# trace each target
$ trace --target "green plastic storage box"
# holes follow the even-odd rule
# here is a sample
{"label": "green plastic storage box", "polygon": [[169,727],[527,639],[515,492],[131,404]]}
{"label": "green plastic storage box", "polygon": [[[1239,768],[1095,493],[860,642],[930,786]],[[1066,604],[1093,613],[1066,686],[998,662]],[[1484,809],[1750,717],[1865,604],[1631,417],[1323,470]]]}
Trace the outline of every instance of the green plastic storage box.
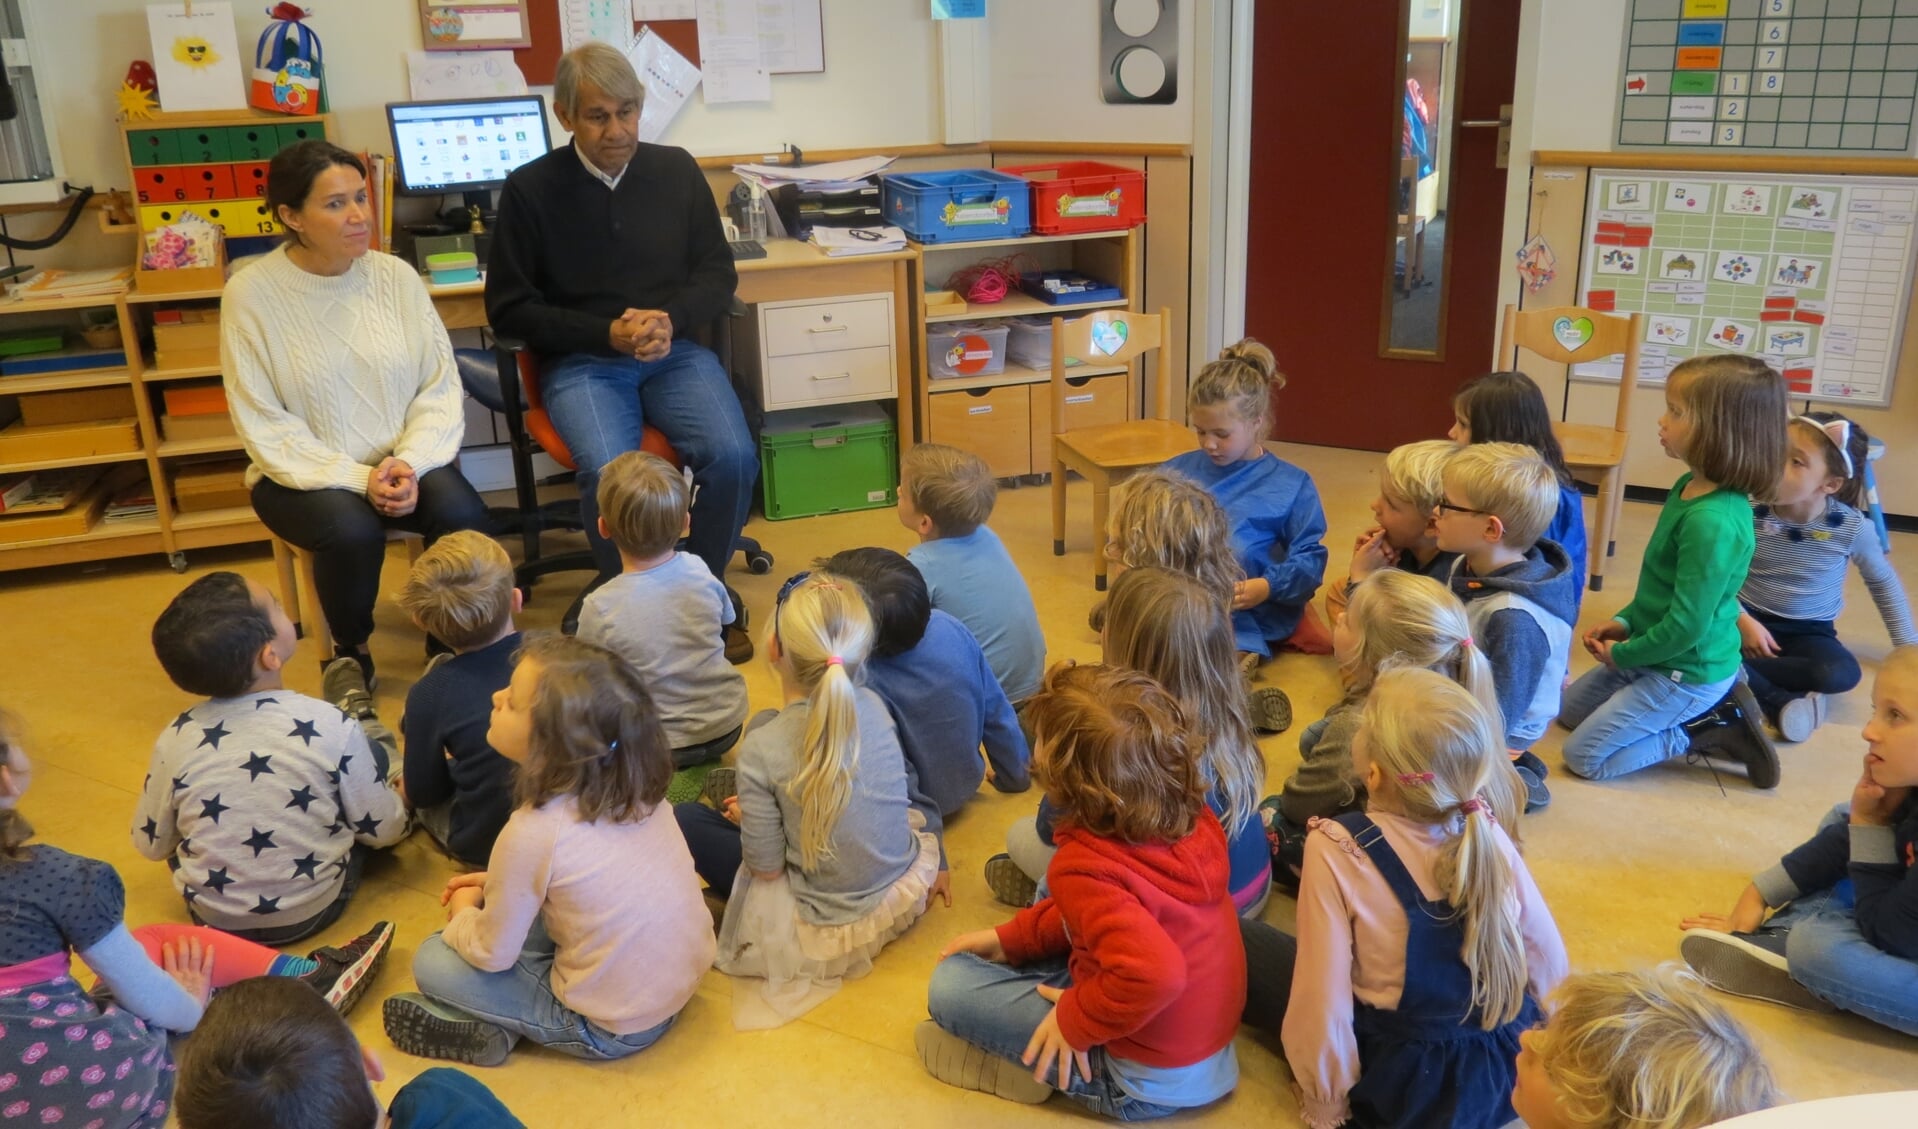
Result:
{"label": "green plastic storage box", "polygon": [[896,432],[891,418],[875,403],[857,403],[768,413],[761,429],[761,468],[765,517],[778,520],[884,507],[895,503],[898,467]]}

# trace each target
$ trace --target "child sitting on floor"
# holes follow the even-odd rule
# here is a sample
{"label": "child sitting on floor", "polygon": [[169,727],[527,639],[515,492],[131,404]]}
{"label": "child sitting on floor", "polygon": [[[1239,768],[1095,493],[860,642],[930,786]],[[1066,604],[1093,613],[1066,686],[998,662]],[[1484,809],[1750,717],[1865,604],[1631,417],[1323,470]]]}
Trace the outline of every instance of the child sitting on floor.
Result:
{"label": "child sitting on floor", "polygon": [[[989,778],[996,791],[1015,794],[1029,788],[1029,748],[1016,715],[972,634],[954,617],[933,608],[923,579],[908,559],[892,550],[874,547],[843,551],[815,566],[858,585],[874,624],[874,644],[864,670],[865,685],[884,701],[895,724],[904,758],[911,806],[924,817],[927,832],[942,836],[945,818],[957,812]],[[941,873],[947,871],[942,845]]]}
{"label": "child sitting on floor", "polygon": [[1263,443],[1271,428],[1271,398],[1286,383],[1269,348],[1249,338],[1228,347],[1193,378],[1188,396],[1188,414],[1201,447],[1167,462],[1166,469],[1188,476],[1211,492],[1230,518],[1233,546],[1247,579],[1238,582],[1232,602],[1234,630],[1243,669],[1250,674],[1299,628],[1309,603],[1322,580],[1328,553],[1321,542],[1327,526],[1318,494],[1309,474],[1265,450]]}
{"label": "child sitting on floor", "polygon": [[519,804],[499,836],[487,871],[454,877],[442,893],[449,924],[417,949],[412,969],[421,992],[395,995],[384,1003],[385,1030],[399,1050],[426,1057],[498,1066],[522,1036],[573,1057],[605,1061],[641,1052],[665,1034],[697,987],[714,954],[710,917],[702,903],[690,858],[664,796],[673,767],[656,712],[636,669],[608,650],[575,638],[545,635],[525,644],[508,687],[496,695],[487,741],[517,766]]}
{"label": "child sitting on floor", "polygon": [[1489,373],[1465,382],[1453,399],[1455,421],[1447,436],[1460,445],[1491,442],[1517,443],[1534,449],[1552,468],[1559,488],[1555,513],[1541,537],[1562,547],[1572,568],[1574,584],[1581,605],[1585,588],[1589,546],[1581,491],[1568,466],[1553,428],[1551,412],[1539,387],[1523,372],[1509,371]]}
{"label": "child sitting on floor", "polygon": [[936,884],[942,889],[938,839],[922,829],[922,817],[909,806],[905,765],[895,727],[883,701],[857,681],[874,639],[871,617],[855,584],[827,572],[799,573],[779,593],[764,651],[779,678],[782,709],[744,736],[737,759],[736,785],[721,814],[697,803],[681,803],[676,810],[699,872],[715,895],[727,898],[715,967],[742,980],[733,986],[735,1025],[744,1029],[776,1026],[802,1015],[837,991],[843,978],[865,976],[879,951],[923,915]]}
{"label": "child sitting on floor", "polygon": [[1560,546],[1540,538],[1557,502],[1557,481],[1545,460],[1529,447],[1508,443],[1479,443],[1458,450],[1445,466],[1443,495],[1435,512],[1440,548],[1460,555],[1448,577],[1452,591],[1464,602],[1476,645],[1490,663],[1505,727],[1506,747],[1525,786],[1528,814],[1549,804],[1546,764],[1529,750],[1557,716],[1566,678],[1578,603],[1572,569]]}
{"label": "child sitting on floor", "polygon": [[690,488],[686,477],[661,457],[634,450],[616,457],[601,470],[597,496],[599,529],[618,549],[624,571],[587,595],[579,617],[578,638],[612,649],[636,667],[652,698],[678,769],[718,760],[737,740],[748,711],[745,679],[724,656],[723,628],[736,618],[731,596],[699,557],[675,548],[690,526]]}
{"label": "child sitting on floor", "polygon": [[1837,805],[1822,819],[1814,836],[1750,882],[1730,914],[1702,913],[1686,920],[1680,954],[1705,980],[1723,991],[1809,1010],[1852,1012],[1908,1035],[1918,1036],[1918,831],[1918,647],[1899,647],[1890,654],[1873,685],[1871,718],[1862,732],[1868,751],[1848,805]]}
{"label": "child sitting on floor", "polygon": [[[1334,654],[1345,693],[1321,720],[1307,727],[1300,737],[1300,763],[1277,794],[1261,802],[1260,809],[1272,856],[1274,880],[1285,890],[1294,890],[1303,862],[1307,830],[1314,819],[1329,819],[1365,808],[1364,785],[1353,764],[1351,749],[1367,699],[1382,672],[1403,665],[1433,670],[1460,684],[1494,714],[1499,710],[1490,667],[1474,643],[1465,609],[1441,582],[1403,570],[1387,569],[1373,575],[1355,589],[1349,606],[1333,627]],[[1494,812],[1512,828],[1517,809]]]}
{"label": "child sitting on floor", "polygon": [[[266,945],[288,944],[334,924],[357,888],[367,851],[399,843],[409,829],[402,799],[389,784],[389,749],[339,708],[285,688],[281,673],[297,647],[294,629],[271,592],[234,572],[213,572],[186,586],[155,621],[151,640],[162,667],[180,689],[209,699],[181,713],[158,737],[134,820],[132,843],[148,859],[167,860],[191,919]],[[358,676],[358,665],[348,656],[329,665]]]}
{"label": "child sitting on floor", "polygon": [[1664,451],[1688,465],[1668,495],[1648,543],[1633,600],[1604,624],[1585,633],[1582,645],[1600,664],[1579,677],[1564,693],[1559,723],[1573,731],[1562,747],[1567,769],[1591,780],[1609,779],[1691,752],[1743,763],[1753,787],[1769,790],[1779,783],[1780,765],[1752,692],[1736,678],[1741,664],[1738,596],[1751,562],[1754,538],[1749,496],[1775,490],[1785,463],[1788,398],[1782,377],[1756,356],[1721,354],[1683,360],[1669,374],[1658,432]]}
{"label": "child sitting on floor", "polygon": [[1108,667],[1059,665],[1029,709],[1036,734],[1035,775],[1060,813],[1059,848],[1046,871],[1050,895],[996,929],[962,934],[946,944],[927,991],[930,1020],[919,1024],[914,1042],[929,1073],[950,1085],[1036,1105],[1058,1091],[1095,1113],[1122,1120],[1143,1120],[1209,1104],[1234,1090],[1239,1072],[1233,1042],[1244,998],[1245,962],[1230,892],[1226,837],[1202,799],[1207,788],[1189,720],[1174,698],[1143,673]]}
{"label": "child sitting on floor", "polygon": [[514,765],[485,743],[493,695],[507,687],[521,636],[513,622],[522,602],[508,555],[495,539],[472,530],[446,534],[416,560],[398,601],[416,625],[451,648],[452,654],[432,664],[408,692],[401,728],[405,739],[402,793],[419,825],[454,858],[475,869],[483,868],[498,834],[513,810]]}
{"label": "child sitting on floor", "polygon": [[[1357,1124],[1496,1129],[1514,1118],[1511,1100],[1519,1035],[1539,1021],[1538,1001],[1566,974],[1566,953],[1552,917],[1505,830],[1493,817],[1491,800],[1499,774],[1510,774],[1496,715],[1456,683],[1430,670],[1396,669],[1380,675],[1365,706],[1351,755],[1367,791],[1367,811],[1317,823],[1307,841],[1298,910],[1297,961],[1282,1029],[1285,1052],[1302,1093],[1304,1120],[1323,1129],[1351,1120]],[[1253,979],[1272,971],[1252,967]]]}
{"label": "child sitting on floor", "polygon": [[995,505],[997,485],[984,461],[974,454],[941,444],[915,444],[902,458],[897,510],[900,522],[921,539],[906,555],[922,574],[934,608],[944,610],[966,625],[976,638],[1008,699],[1017,707],[1036,690],[1044,669],[1045,643],[1027,582],[994,532],[985,524]]}
{"label": "child sitting on floor", "polygon": [[1326,586],[1327,622],[1335,622],[1348,606],[1352,590],[1371,574],[1393,567],[1446,581],[1457,555],[1439,549],[1434,515],[1443,495],[1443,472],[1446,461],[1457,451],[1456,445],[1446,440],[1425,440],[1401,445],[1388,453],[1379,471],[1379,494],[1370,507],[1377,523],[1362,534],[1356,544],[1346,581]]}
{"label": "child sitting on floor", "polygon": [[1762,711],[1788,742],[1805,741],[1825,718],[1827,695],[1850,691],[1862,678],[1858,662],[1837,638],[1834,621],[1842,610],[1846,562],[1855,562],[1895,646],[1918,644],[1918,635],[1902,583],[1888,561],[1870,520],[1860,511],[1865,504],[1864,474],[1869,440],[1863,430],[1836,413],[1820,412],[1794,417],[1790,423],[1788,461],[1780,482],[1767,504],[1754,504],[1755,544],[1750,571],[1739,596],[1743,610],[1738,619],[1749,686]]}
{"label": "child sitting on floor", "polygon": [[219,993],[180,1054],[175,1111],[180,1129],[309,1129],[320,1126],[343,1129],[522,1129],[523,1125],[483,1085],[467,1074],[448,1068],[428,1069],[400,1087],[384,1110],[370,1084],[385,1080],[385,1069],[370,1048],[360,1045],[348,1025],[310,993],[278,979],[251,979]]}
{"label": "child sitting on floor", "polygon": [[1605,972],[1568,977],[1549,998],[1547,1024],[1521,1034],[1511,1103],[1529,1129],[1698,1129],[1771,1107],[1778,1099],[1769,1070],[1748,1032],[1704,994],[1696,977],[1667,968],[1645,973]]}

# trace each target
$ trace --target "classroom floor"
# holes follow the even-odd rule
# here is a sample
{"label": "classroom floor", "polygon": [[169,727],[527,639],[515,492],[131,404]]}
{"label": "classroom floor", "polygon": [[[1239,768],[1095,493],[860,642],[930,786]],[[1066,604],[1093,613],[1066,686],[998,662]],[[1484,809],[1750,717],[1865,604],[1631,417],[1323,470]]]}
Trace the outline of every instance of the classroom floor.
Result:
{"label": "classroom floor", "polygon": [[[874,971],[801,1020],[773,1032],[734,1032],[728,978],[712,972],[674,1030],[656,1047],[618,1064],[590,1065],[529,1046],[480,1076],[531,1126],[622,1124],[642,1112],[653,1124],[826,1125],[879,1121],[923,1126],[1058,1123],[1085,1116],[1063,1100],[1028,1108],[948,1088],[923,1073],[911,1041],[936,953],[953,933],[997,923],[1009,913],[991,900],[978,868],[1001,845],[1004,826],[1031,811],[1037,795],[1002,796],[989,789],[948,824],[956,906],[934,909],[880,958]],[[1529,864],[1556,915],[1576,970],[1642,967],[1676,958],[1677,921],[1690,910],[1729,908],[1749,875],[1801,840],[1830,805],[1847,797],[1859,770],[1868,686],[1836,701],[1831,722],[1807,744],[1784,747],[1784,784],[1772,794],[1755,792],[1738,779],[1675,763],[1602,785],[1562,774],[1557,730],[1539,748],[1553,768],[1554,805],[1525,824]],[[183,581],[155,559],[0,575],[0,616],[9,644],[0,655],[0,702],[26,717],[38,770],[23,808],[45,842],[112,862],[127,881],[129,923],[185,920],[164,868],[139,858],[130,844],[128,822],[154,737],[187,701],[159,671],[148,642],[151,621]],[[1845,1016],[1815,1016],[1728,998],[1732,1010],[1755,1030],[1785,1090],[1797,1100],[1909,1087],[1918,1075],[1918,1042]],[[343,940],[379,917],[398,923],[394,954],[351,1023],[389,1070],[382,1096],[432,1064],[394,1051],[381,1030],[379,999],[410,987],[410,954],[443,920],[437,896],[453,869],[420,835],[370,863],[360,895],[325,942]],[[1088,488],[1074,483],[1067,557],[1050,555],[1048,490],[1030,487],[1002,491],[993,525],[1026,572],[1055,659],[1097,660],[1099,644],[1084,622],[1092,600]],[[779,562],[769,576],[728,573],[760,624],[782,579],[822,554],[869,543],[907,549],[909,536],[888,510],[751,526]],[[1312,473],[1326,502],[1335,577],[1375,495],[1375,454],[1286,445],[1278,449]],[[1208,1124],[1301,1125],[1275,1045],[1247,1033],[1240,1040],[1241,1085],[1229,1099],[1180,1120]],[[1283,656],[1262,677],[1291,694],[1296,729],[1265,741],[1270,791],[1295,764],[1297,728],[1319,716],[1337,695],[1330,659]],[[393,723],[423,660],[419,636],[386,599],[377,611],[381,714]],[[1605,616],[1628,600],[1656,509],[1627,503],[1614,567],[1604,592],[1587,596],[1585,621]],[[1841,631],[1873,672],[1888,645],[1872,604],[1854,575]],[[192,573],[230,567],[272,586],[275,574],[264,546],[191,553]],[[529,629],[553,628],[584,574],[555,577],[539,587],[522,621]],[[1918,587],[1918,538],[1897,536],[1893,557],[1909,589]],[[289,682],[317,694],[320,676],[311,643],[303,643]],[[773,704],[774,679],[762,660],[745,667],[755,707]],[[383,577],[389,594],[403,580],[404,554],[395,546]],[[1293,903],[1275,895],[1265,917],[1289,929]]]}

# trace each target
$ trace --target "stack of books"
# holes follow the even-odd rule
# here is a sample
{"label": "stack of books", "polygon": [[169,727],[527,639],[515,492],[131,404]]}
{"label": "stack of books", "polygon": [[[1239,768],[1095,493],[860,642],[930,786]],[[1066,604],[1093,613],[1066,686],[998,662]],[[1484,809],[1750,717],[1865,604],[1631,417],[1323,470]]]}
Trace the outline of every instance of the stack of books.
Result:
{"label": "stack of books", "polygon": [[19,282],[7,282],[6,289],[9,297],[25,301],[97,296],[108,297],[115,296],[125,289],[132,278],[133,267],[69,270],[53,269],[40,271]]}

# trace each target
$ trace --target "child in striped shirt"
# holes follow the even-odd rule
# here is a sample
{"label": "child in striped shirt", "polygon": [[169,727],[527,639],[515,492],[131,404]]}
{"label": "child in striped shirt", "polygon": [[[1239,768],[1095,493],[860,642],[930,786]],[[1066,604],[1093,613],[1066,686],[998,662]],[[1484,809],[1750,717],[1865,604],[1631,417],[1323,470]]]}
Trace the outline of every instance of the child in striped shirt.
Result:
{"label": "child in striped shirt", "polygon": [[1872,525],[1862,513],[1868,435],[1836,412],[1816,412],[1792,418],[1787,465],[1771,503],[1754,505],[1755,549],[1748,577],[1740,592],[1741,612],[1738,622],[1749,685],[1762,710],[1787,742],[1805,741],[1826,716],[1826,695],[1850,691],[1861,679],[1859,663],[1837,637],[1834,622],[1842,608],[1846,563],[1856,564],[1895,646],[1918,644],[1918,634],[1902,584],[1887,559]]}

